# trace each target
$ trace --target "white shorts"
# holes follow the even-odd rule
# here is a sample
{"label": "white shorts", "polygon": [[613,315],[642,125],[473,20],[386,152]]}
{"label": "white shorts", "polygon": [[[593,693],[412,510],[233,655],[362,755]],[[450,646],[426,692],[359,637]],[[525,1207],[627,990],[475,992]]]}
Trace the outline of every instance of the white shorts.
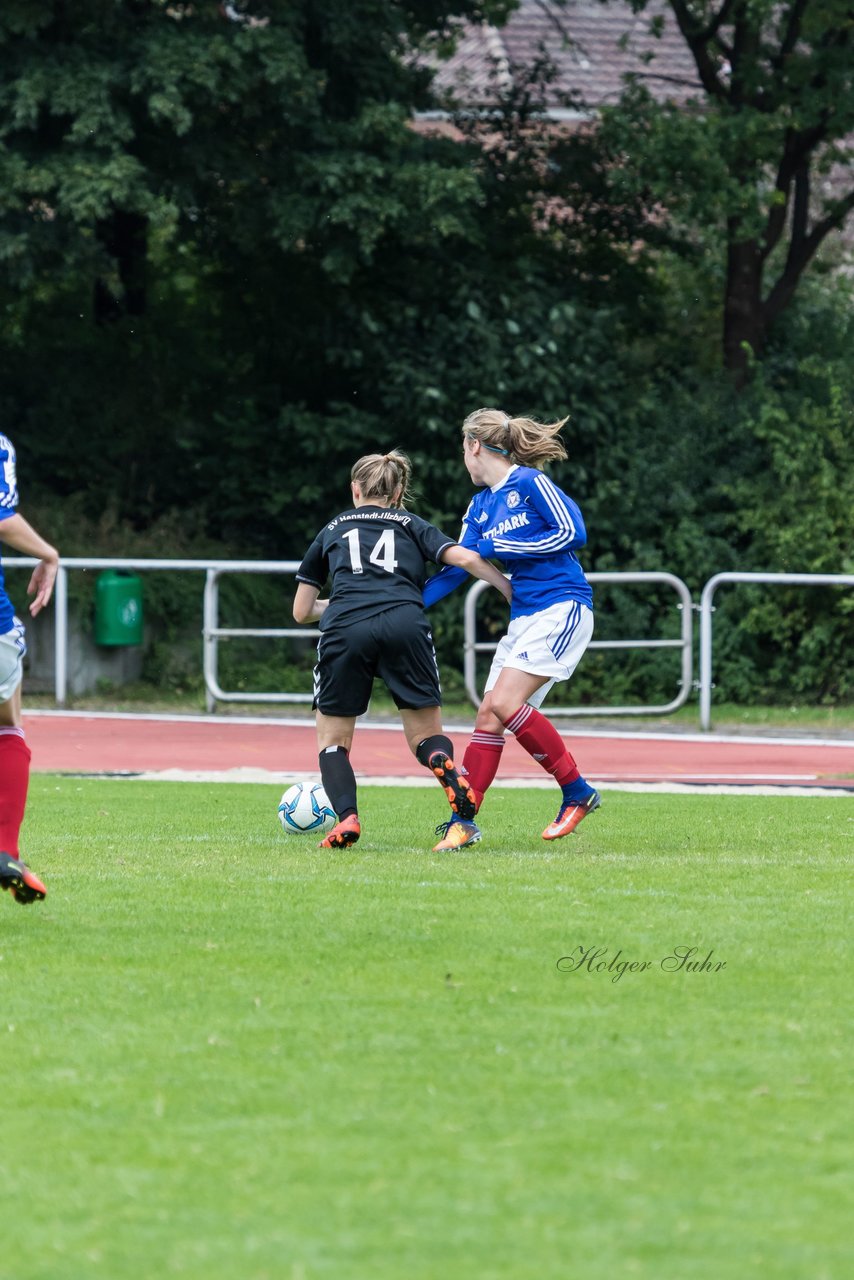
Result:
{"label": "white shorts", "polygon": [[5,702],[10,698],[20,684],[23,674],[23,659],[27,650],[24,627],[19,618],[15,617],[12,628],[0,636],[0,703]]}
{"label": "white shorts", "polygon": [[486,693],[494,687],[504,666],[550,678],[527,701],[532,706],[539,707],[555,683],[570,678],[592,638],[594,622],[592,610],[578,601],[568,600],[534,614],[522,616],[511,621],[507,632],[497,646],[485,687]]}

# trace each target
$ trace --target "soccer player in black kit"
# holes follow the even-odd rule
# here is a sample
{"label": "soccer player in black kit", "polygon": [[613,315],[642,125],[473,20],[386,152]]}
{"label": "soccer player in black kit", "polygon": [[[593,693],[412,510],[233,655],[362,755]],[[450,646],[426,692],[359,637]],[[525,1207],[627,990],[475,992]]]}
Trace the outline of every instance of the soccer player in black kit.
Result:
{"label": "soccer player in black kit", "polygon": [[[357,717],[367,710],[375,677],[382,678],[400,712],[408,743],[419,763],[433,772],[445,790],[454,815],[470,821],[475,812],[475,795],[453,764],[453,743],[442,733],[440,683],[432,636],[422,602],[427,563],[452,564],[492,584],[509,600],[510,584],[493,565],[401,506],[409,491],[411,464],[405,454],[395,451],[361,457],[351,470],[352,507],[330,520],[312,542],[298,570],[293,615],[298,624],[319,621],[321,632],[315,676],[314,698],[321,779],[339,822],[318,847],[344,848],[356,842],[361,834],[355,777],[349,757]],[[322,601],[317,597],[330,576],[332,584],[330,598]]]}

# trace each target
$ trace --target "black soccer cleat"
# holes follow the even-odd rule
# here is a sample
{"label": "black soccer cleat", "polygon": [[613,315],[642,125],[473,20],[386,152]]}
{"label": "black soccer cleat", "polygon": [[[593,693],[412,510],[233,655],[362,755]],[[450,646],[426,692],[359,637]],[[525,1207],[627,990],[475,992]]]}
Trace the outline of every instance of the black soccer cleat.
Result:
{"label": "black soccer cleat", "polygon": [[429,767],[442,785],[454,813],[465,822],[471,822],[474,818],[477,810],[476,799],[473,791],[465,779],[457,770],[452,760],[442,751],[436,751],[429,757]]}
{"label": "black soccer cleat", "polygon": [[8,890],[17,902],[24,905],[45,899],[47,890],[40,879],[21,861],[4,852],[0,852],[0,888]]}

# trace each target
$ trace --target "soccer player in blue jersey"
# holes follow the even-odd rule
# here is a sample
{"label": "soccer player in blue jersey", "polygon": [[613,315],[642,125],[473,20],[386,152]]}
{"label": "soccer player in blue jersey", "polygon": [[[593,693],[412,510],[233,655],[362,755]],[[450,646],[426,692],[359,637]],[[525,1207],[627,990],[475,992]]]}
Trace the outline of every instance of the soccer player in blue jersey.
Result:
{"label": "soccer player in blue jersey", "polygon": [[[24,816],[29,779],[30,755],[22,727],[21,708],[22,661],[26,652],[25,629],[15,612],[5,588],[2,565],[0,561],[0,888],[8,890],[18,903],[27,904],[44,899],[46,891],[41,881],[20,859],[19,835]],[[32,596],[30,612],[34,617],[50,600],[58,566],[58,554],[16,510],[18,502],[15,450],[6,436],[0,433],[0,540],[21,554],[39,559],[30,579],[28,594]]]}
{"label": "soccer player in blue jersey", "polygon": [[[427,562],[445,563],[490,582],[509,600],[511,588],[502,574],[475,551],[457,546],[452,538],[402,507],[409,489],[411,467],[407,456],[395,452],[362,456],[351,470],[352,507],[333,518],[315,538],[299,567],[292,615],[299,624],[320,620],[314,703],[322,783],[339,821],[318,847],[344,848],[356,842],[361,834],[355,777],[349,756],[357,717],[367,710],[375,677],[383,679],[400,713],[409,746],[419,763],[431,770],[445,789],[452,811],[463,820],[474,819],[474,793],[454,765],[452,742],[442,733],[441,693],[433,640],[422,602]],[[332,585],[329,599],[317,599],[329,577]]]}
{"label": "soccer player in blue jersey", "polygon": [[[581,775],[560,734],[538,708],[556,681],[570,678],[593,633],[592,592],[575,552],[586,544],[586,528],[578,506],[541,469],[542,463],[567,458],[559,433],[566,420],[545,424],[487,407],[468,415],[463,425],[463,460],[474,484],[482,486],[465,513],[459,544],[502,562],[511,575],[512,596],[509,628],[496,650],[470,744],[464,755],[463,770],[475,794],[478,809],[498,770],[506,729],[514,733],[519,743],[556,781],[563,792],[557,816],[541,833],[547,841],[569,835],[600,803],[599,793]],[[480,840],[481,834],[475,822],[453,815],[434,851],[464,847]],[[428,607],[464,581],[458,569],[444,568],[426,584],[424,599]]]}

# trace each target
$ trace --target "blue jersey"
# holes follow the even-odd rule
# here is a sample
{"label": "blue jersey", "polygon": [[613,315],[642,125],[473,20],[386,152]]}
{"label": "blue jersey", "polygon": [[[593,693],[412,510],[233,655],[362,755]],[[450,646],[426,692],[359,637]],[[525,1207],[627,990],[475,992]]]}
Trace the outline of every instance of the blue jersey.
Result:
{"label": "blue jersey", "polygon": [[[14,447],[7,437],[0,433],[0,521],[7,519],[15,514],[18,503],[16,476],[16,457]],[[0,556],[0,635],[10,631],[13,625],[14,610],[5,589],[2,561]]]}
{"label": "blue jersey", "polygon": [[[459,543],[487,558],[501,560],[510,573],[512,590],[511,618],[533,614],[561,602],[574,599],[592,608],[592,591],[576,555],[576,549],[585,545],[587,538],[583,518],[577,504],[540,470],[515,465],[500,483],[477,493],[466,511]],[[423,602],[429,606],[452,591],[467,577],[464,571],[448,565],[426,583]]]}

